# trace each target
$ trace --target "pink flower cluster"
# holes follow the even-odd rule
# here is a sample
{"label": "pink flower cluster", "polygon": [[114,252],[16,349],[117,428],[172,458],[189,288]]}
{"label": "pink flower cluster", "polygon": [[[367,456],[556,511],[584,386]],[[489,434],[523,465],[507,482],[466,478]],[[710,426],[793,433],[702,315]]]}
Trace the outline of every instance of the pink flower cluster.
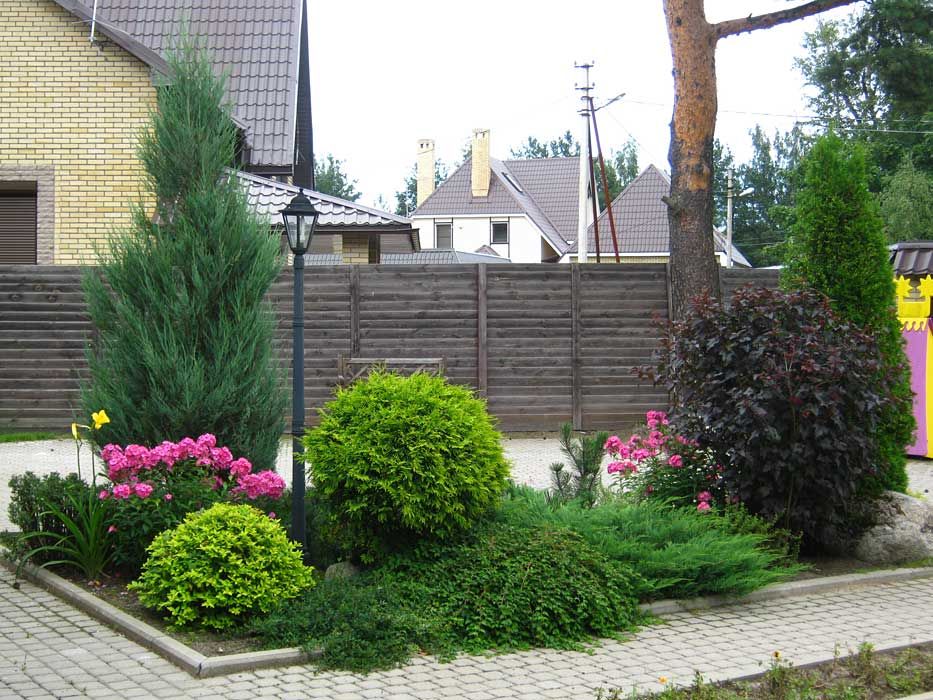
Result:
{"label": "pink flower cluster", "polygon": [[698,511],[707,511],[711,509],[712,494],[708,491],[703,491],[697,494],[697,499],[698,503],[697,508]]}
{"label": "pink flower cluster", "polygon": [[[609,455],[615,459],[607,467],[608,474],[619,474],[623,477],[637,472],[639,463],[658,457],[665,452],[665,445],[675,437],[663,431],[660,427],[669,425],[667,414],[661,411],[648,411],[646,415],[649,431],[647,436],[633,435],[625,442],[615,435],[609,437],[605,443],[604,448]],[[683,460],[680,454],[671,454],[666,461],[670,467],[679,468],[683,466]],[[680,436],[675,436],[678,443],[689,444]]]}
{"label": "pink flower cluster", "polygon": [[248,499],[253,500],[263,496],[267,496],[276,499],[280,497],[285,487],[285,483],[281,476],[270,470],[257,473],[248,473],[239,478],[237,486],[232,489],[232,493],[236,494],[241,493],[245,494]]}
{"label": "pink flower cluster", "polygon": [[[245,458],[234,459],[228,447],[217,447],[216,437],[211,434],[203,434],[195,440],[187,436],[176,443],[165,441],[151,449],[141,445],[131,444],[124,447],[108,443],[101,451],[101,456],[107,467],[107,475],[112,483],[111,488],[102,490],[98,496],[102,499],[112,497],[116,499],[127,499],[133,496],[144,499],[152,495],[155,484],[166,481],[162,471],[171,472],[179,465],[194,463],[198,467],[205,468],[213,477],[213,488],[221,488],[230,483],[236,483],[231,493],[244,495],[251,500],[264,496],[279,498],[286,485],[280,476],[270,471],[253,473],[251,463]],[[167,501],[172,501],[172,494],[167,492],[162,497]]]}

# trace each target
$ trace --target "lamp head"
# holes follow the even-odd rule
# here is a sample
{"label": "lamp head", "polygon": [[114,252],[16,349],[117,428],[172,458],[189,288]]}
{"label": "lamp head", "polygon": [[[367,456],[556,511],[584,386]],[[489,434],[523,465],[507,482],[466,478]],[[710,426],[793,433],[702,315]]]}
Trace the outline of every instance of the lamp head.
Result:
{"label": "lamp head", "polygon": [[303,255],[309,248],[319,214],[307,197],[299,191],[299,192],[281,212],[284,221],[289,247],[294,255]]}

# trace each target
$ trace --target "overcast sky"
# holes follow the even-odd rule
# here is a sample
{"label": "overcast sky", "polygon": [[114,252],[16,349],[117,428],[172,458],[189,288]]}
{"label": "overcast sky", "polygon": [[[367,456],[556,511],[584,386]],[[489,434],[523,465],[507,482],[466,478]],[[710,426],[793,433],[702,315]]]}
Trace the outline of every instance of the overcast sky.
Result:
{"label": "overcast sky", "polygon": [[[584,79],[573,63],[595,61],[592,77],[597,106],[623,91],[626,97],[598,113],[603,149],[621,145],[630,135],[638,141],[640,167],[653,163],[669,172],[667,154],[673,94],[670,53],[661,0],[401,0],[347,0],[340,2],[309,1],[313,121],[316,157],[329,153],[345,161],[345,171],[356,180],[362,203],[373,205],[381,194],[394,209],[395,196],[414,163],[417,139],[434,138],[438,157],[449,163],[457,161],[474,127],[490,128],[492,155],[503,159],[530,134],[547,141],[570,129],[577,135],[579,95],[573,88]],[[799,115],[806,115],[805,87],[792,59],[802,55],[803,35],[817,26],[815,17],[720,41],[717,54],[719,105],[717,134],[742,161],[750,155],[749,130],[758,122],[769,132],[791,128]],[[788,0],[706,0],[707,19],[714,21],[788,7]],[[822,18],[840,18],[863,7],[861,3],[822,14]]]}

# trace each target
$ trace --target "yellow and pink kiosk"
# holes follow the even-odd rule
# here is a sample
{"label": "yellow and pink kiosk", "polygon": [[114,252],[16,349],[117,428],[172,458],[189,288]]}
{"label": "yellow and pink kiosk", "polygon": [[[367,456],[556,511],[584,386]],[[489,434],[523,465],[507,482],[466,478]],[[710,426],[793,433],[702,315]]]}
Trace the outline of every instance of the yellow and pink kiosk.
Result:
{"label": "yellow and pink kiosk", "polygon": [[933,457],[933,346],[930,313],[933,294],[933,277],[927,275],[919,281],[916,287],[902,274],[896,281],[898,316],[905,341],[905,349],[911,368],[911,388],[914,394],[913,405],[917,426],[914,443],[907,448],[908,455]]}

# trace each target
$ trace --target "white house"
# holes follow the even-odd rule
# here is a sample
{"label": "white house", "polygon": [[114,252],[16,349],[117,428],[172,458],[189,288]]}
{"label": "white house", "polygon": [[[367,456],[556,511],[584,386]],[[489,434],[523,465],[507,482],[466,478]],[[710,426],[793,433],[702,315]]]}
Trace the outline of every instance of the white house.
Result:
{"label": "white house", "polygon": [[418,229],[421,249],[454,249],[460,251],[476,251],[486,246],[497,254],[516,263],[557,262],[576,238],[579,158],[518,159],[501,161],[490,157],[490,132],[485,129],[476,129],[473,136],[471,157],[434,191],[434,142],[426,139],[418,142],[417,179],[418,183],[417,208],[411,215],[412,227]]}

